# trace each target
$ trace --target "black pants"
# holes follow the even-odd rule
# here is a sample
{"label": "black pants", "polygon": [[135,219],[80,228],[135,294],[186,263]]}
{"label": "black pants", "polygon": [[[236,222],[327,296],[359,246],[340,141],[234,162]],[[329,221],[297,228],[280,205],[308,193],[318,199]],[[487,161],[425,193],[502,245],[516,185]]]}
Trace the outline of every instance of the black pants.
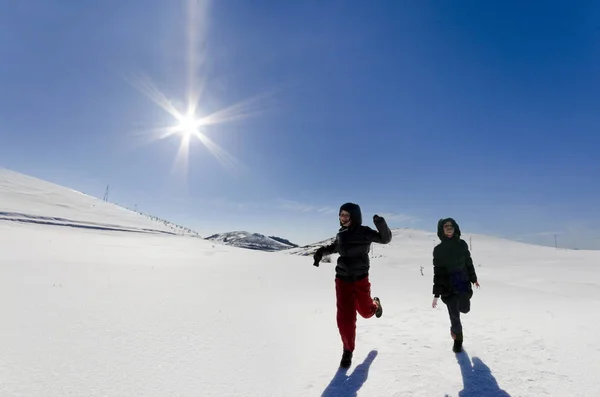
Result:
{"label": "black pants", "polygon": [[467,314],[470,310],[470,300],[473,294],[473,290],[467,292],[445,296],[441,297],[442,301],[446,304],[448,311],[450,319],[451,325],[451,330],[454,334],[458,334],[462,333],[462,326],[460,318],[460,313]]}

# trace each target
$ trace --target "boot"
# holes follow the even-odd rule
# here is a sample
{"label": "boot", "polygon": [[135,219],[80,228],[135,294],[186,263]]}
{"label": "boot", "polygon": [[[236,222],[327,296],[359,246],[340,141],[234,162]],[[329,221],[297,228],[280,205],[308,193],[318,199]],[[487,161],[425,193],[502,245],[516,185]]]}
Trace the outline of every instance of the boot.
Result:
{"label": "boot", "polygon": [[462,351],[463,335],[462,333],[457,333],[452,335],[454,336],[453,352],[458,353]]}
{"label": "boot", "polygon": [[340,367],[343,368],[349,368],[351,365],[353,353],[351,351],[345,350],[344,349],[343,354],[340,364]]}
{"label": "boot", "polygon": [[377,306],[377,308],[375,314],[376,317],[379,318],[382,316],[383,311],[381,303],[379,298],[378,297],[374,297],[373,299]]}

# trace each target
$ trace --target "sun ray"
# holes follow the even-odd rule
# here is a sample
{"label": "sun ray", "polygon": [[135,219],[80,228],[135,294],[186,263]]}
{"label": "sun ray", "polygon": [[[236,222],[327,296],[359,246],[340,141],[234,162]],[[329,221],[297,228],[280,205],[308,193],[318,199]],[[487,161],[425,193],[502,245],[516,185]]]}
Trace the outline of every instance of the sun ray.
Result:
{"label": "sun ray", "polygon": [[187,37],[187,57],[185,65],[185,104],[177,107],[164,93],[159,90],[150,77],[140,72],[131,74],[123,77],[126,82],[145,96],[174,119],[175,124],[151,129],[144,132],[144,138],[153,141],[177,137],[181,140],[172,165],[172,170],[178,169],[187,178],[189,171],[192,140],[197,139],[224,168],[230,171],[237,172],[248,169],[244,164],[222,148],[206,135],[207,129],[214,125],[232,122],[263,114],[266,108],[262,101],[273,94],[269,93],[255,96],[215,111],[211,113],[202,108],[203,104],[203,98],[208,81],[206,41],[206,33],[208,29],[208,11],[210,0],[183,0],[187,2],[186,14],[187,18],[185,30]]}
{"label": "sun ray", "polygon": [[[178,174],[183,176],[184,180],[188,180],[189,166],[189,160],[190,144],[191,136],[182,136],[180,143],[179,148],[174,160],[172,168],[172,173]],[[177,167],[179,170],[178,172],[174,172]]]}
{"label": "sun ray", "polygon": [[[205,40],[208,22],[208,12],[209,0],[188,0],[188,19],[187,24],[188,46],[188,62],[187,69],[188,79],[187,83],[188,91],[188,104],[195,108],[202,96],[206,83],[207,73],[202,73],[199,69],[205,65],[206,57],[206,48]],[[199,75],[200,81],[195,81]],[[200,34],[197,29],[201,29]]]}
{"label": "sun ray", "polygon": [[163,139],[166,139],[178,133],[178,127],[170,125],[172,126],[161,127],[145,128],[139,131],[133,133],[137,138],[138,143],[141,145],[147,145]]}
{"label": "sun ray", "polygon": [[224,167],[230,171],[236,171],[245,170],[246,166],[240,161],[219,146],[204,134],[198,132],[195,135],[213,155],[221,164]]}
{"label": "sun ray", "polygon": [[250,117],[257,116],[263,114],[265,108],[257,108],[257,106],[264,98],[268,97],[268,94],[262,94],[242,101],[203,117],[200,120],[201,125],[208,125],[219,124],[246,119]]}
{"label": "sun ray", "polygon": [[181,117],[181,113],[177,110],[163,93],[155,87],[150,78],[140,73],[133,73],[129,77],[125,76],[124,78],[131,86],[139,91],[172,116],[177,119]]}

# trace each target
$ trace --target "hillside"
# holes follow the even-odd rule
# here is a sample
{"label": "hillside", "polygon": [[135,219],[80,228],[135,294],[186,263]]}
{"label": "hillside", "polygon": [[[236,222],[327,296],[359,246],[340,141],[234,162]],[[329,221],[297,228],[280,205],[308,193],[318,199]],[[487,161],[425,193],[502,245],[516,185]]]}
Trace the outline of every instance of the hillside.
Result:
{"label": "hillside", "polygon": [[289,249],[285,252],[289,254],[303,256],[312,256],[319,247],[331,244],[335,239],[333,236],[332,238],[306,245]]}
{"label": "hillside", "polygon": [[298,245],[293,243],[287,239],[275,236],[267,236],[270,238],[283,244],[289,246],[287,247],[297,248],[298,246]]}
{"label": "hillside", "polygon": [[[384,253],[390,246],[394,246],[399,236],[404,240],[403,247],[408,242],[412,241],[431,246],[431,247],[438,242],[437,237],[434,233],[408,228],[404,228],[402,229],[392,229],[393,240],[390,245],[385,245],[373,244],[371,250],[371,257],[384,257]],[[319,247],[332,244],[336,237],[331,237],[331,238],[300,247],[284,251],[287,253],[292,255],[307,256],[312,256]],[[468,242],[470,237],[468,234],[466,237]],[[335,253],[332,257],[336,257]]]}
{"label": "hillside", "polygon": [[189,229],[184,229],[163,220],[136,212],[82,193],[78,191],[9,170],[0,169],[0,220],[24,223],[116,231],[137,232],[188,235],[198,235]]}
{"label": "hillside", "polygon": [[596,345],[600,327],[600,251],[565,250],[529,245],[486,236],[467,234],[481,287],[474,293],[470,313],[462,316],[465,336],[464,353],[452,354],[447,309],[443,306],[431,308],[431,252],[437,237],[429,232],[397,228],[389,245],[372,245],[371,294],[380,297],[384,308],[383,318],[357,319],[357,344],[351,369],[338,370],[342,349],[336,323],[334,265],[325,263],[316,269],[309,257],[281,252],[243,250],[202,239],[181,237],[155,232],[122,233],[126,226],[143,231],[148,220],[104,205],[89,206],[89,197],[50,186],[37,180],[29,180],[27,189],[8,184],[5,177],[0,183],[0,203],[11,196],[10,213],[33,214],[42,219],[66,219],[83,224],[100,223],[105,215],[116,228],[49,227],[44,223],[0,219],[0,311],[4,319],[0,331],[0,366],[3,376],[0,389],[1,396],[220,396],[278,397],[333,396],[422,397],[595,396],[600,388],[600,348]]}
{"label": "hillside", "polygon": [[264,251],[277,251],[286,250],[297,246],[289,242],[284,244],[285,239],[270,237],[257,233],[253,233],[245,231],[234,231],[232,232],[215,234],[205,238],[207,240],[222,244],[228,245],[241,248]]}

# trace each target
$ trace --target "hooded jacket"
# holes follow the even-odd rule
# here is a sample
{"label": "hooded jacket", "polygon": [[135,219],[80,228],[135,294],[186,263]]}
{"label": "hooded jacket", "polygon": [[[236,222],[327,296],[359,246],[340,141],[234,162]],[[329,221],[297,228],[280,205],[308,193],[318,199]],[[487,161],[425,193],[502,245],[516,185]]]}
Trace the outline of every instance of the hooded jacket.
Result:
{"label": "hooded jacket", "polygon": [[319,248],[314,256],[316,265],[320,261],[323,256],[335,253],[339,254],[336,267],[336,277],[346,281],[355,281],[367,276],[370,269],[370,262],[369,255],[371,244],[374,242],[384,244],[388,244],[392,238],[391,232],[384,218],[376,216],[374,218],[374,223],[378,231],[376,231],[367,226],[362,225],[362,215],[359,205],[352,203],[345,203],[340,207],[339,214],[344,210],[349,212],[351,222],[349,227],[341,226],[334,242],[330,245]]}
{"label": "hooded jacket", "polygon": [[[433,264],[434,268],[433,285],[433,293],[435,297],[444,296],[460,293],[472,293],[472,288],[471,283],[477,282],[477,277],[469,249],[468,244],[460,238],[461,234],[460,227],[454,219],[451,218],[439,219],[437,227],[437,234],[441,242],[433,249]],[[452,223],[454,227],[454,233],[452,238],[445,237],[443,226],[448,221]]]}

